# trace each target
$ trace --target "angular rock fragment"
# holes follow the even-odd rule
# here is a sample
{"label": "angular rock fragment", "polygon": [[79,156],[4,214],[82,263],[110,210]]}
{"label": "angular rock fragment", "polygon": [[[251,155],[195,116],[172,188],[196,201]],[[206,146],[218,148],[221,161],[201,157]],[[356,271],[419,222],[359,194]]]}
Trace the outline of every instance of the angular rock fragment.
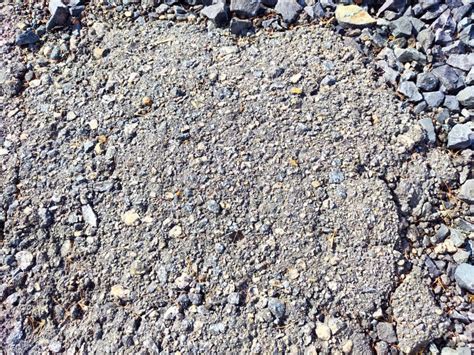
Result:
{"label": "angular rock fragment", "polygon": [[288,24],[292,23],[296,21],[300,12],[301,12],[303,8],[298,3],[296,0],[278,0],[278,2],[275,7],[275,11],[282,16],[283,20]]}
{"label": "angular rock fragment", "polygon": [[459,191],[458,198],[470,204],[474,204],[474,179],[469,179],[462,185]]}
{"label": "angular rock fragment", "polygon": [[49,4],[49,10],[52,15],[48,22],[46,26],[47,30],[50,30],[56,27],[64,27],[70,25],[70,13],[68,8],[66,4],[61,0],[51,0]]}
{"label": "angular rock fragment", "polygon": [[97,227],[97,217],[91,206],[87,204],[88,205],[83,205],[81,209],[82,209],[83,218],[86,223],[93,227]]}
{"label": "angular rock fragment", "polygon": [[468,86],[459,92],[456,97],[458,101],[459,101],[461,105],[469,109],[470,109],[474,108],[474,86]]}
{"label": "angular rock fragment", "polygon": [[413,48],[400,48],[398,47],[394,49],[394,51],[395,55],[400,62],[405,63],[414,61],[419,63],[422,64],[426,64],[426,56],[417,50]]}
{"label": "angular rock fragment", "polygon": [[226,5],[222,3],[219,3],[205,7],[201,10],[201,14],[209,19],[218,27],[226,27],[229,22],[229,16],[228,9]]}
{"label": "angular rock fragment", "polygon": [[468,263],[463,263],[457,267],[454,276],[457,283],[460,287],[470,292],[470,293],[474,293],[474,265],[466,264]]}
{"label": "angular rock fragment", "polygon": [[240,17],[247,18],[255,17],[260,9],[260,0],[231,0],[230,3],[230,11],[235,13],[236,15]]}
{"label": "angular rock fragment", "polygon": [[338,5],[336,9],[335,14],[336,19],[341,26],[346,27],[367,27],[376,24],[376,20],[360,7],[356,5]]}
{"label": "angular rock fragment", "polygon": [[459,89],[463,87],[464,85],[462,77],[459,76],[454,69],[447,65],[443,65],[433,69],[432,72],[440,81],[448,93]]}
{"label": "angular rock fragment", "polygon": [[252,27],[252,22],[249,20],[240,19],[236,18],[232,18],[230,22],[230,30],[232,34],[237,35],[244,35],[251,31]]}
{"label": "angular rock fragment", "polygon": [[417,87],[423,91],[433,91],[437,89],[438,89],[439,83],[439,82],[438,78],[431,73],[422,73],[418,74],[416,83]]}
{"label": "angular rock fragment", "polygon": [[438,308],[430,292],[429,288],[423,281],[421,270],[416,266],[397,288],[393,294],[391,303],[396,324],[396,331],[398,338],[400,350],[405,353],[414,353],[421,350],[430,342],[443,334],[445,330],[439,327],[444,319],[439,315]]}
{"label": "angular rock fragment", "polygon": [[406,97],[408,101],[413,102],[418,102],[422,100],[423,98],[422,96],[419,92],[417,87],[416,87],[415,83],[408,81],[404,81],[399,85],[398,90],[398,91]]}
{"label": "angular rock fragment", "polygon": [[304,10],[308,15],[311,20],[318,19],[316,18],[321,18],[325,16],[325,12],[323,8],[320,3],[315,4],[317,5],[311,6],[306,6],[304,9]]}
{"label": "angular rock fragment", "polygon": [[445,98],[443,106],[447,108],[452,112],[458,112],[460,109],[459,101],[457,100],[456,96],[450,95],[446,95]]}
{"label": "angular rock fragment", "polygon": [[33,44],[39,41],[40,39],[38,35],[34,32],[32,30],[28,30],[18,35],[16,39],[15,44],[19,46],[23,46]]}
{"label": "angular rock fragment", "polygon": [[432,120],[428,118],[425,118],[418,121],[421,126],[425,132],[427,136],[428,140],[431,144],[435,144],[436,142],[436,134],[434,126]]}
{"label": "angular rock fragment", "polygon": [[425,101],[428,105],[429,107],[434,108],[441,106],[444,100],[445,96],[442,92],[438,91],[434,92],[429,92],[423,93],[423,97]]}
{"label": "angular rock fragment", "polygon": [[390,26],[389,26],[392,32],[392,35],[396,37],[409,37],[411,36],[414,29],[412,22],[408,16],[403,16],[391,22],[390,21]]}
{"label": "angular rock fragment", "polygon": [[474,144],[474,133],[469,123],[464,124],[457,124],[452,128],[448,134],[448,142],[447,147],[451,149],[464,149],[469,147]]}

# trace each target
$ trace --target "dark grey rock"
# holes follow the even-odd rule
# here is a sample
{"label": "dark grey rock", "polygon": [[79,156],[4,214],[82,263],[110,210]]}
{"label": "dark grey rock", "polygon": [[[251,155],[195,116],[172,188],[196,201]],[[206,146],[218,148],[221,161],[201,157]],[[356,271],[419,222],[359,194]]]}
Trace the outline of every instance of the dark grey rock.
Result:
{"label": "dark grey rock", "polygon": [[335,85],[336,81],[336,78],[334,76],[330,75],[327,75],[322,79],[320,84],[323,85],[331,86]]}
{"label": "dark grey rock", "polygon": [[436,142],[436,134],[434,126],[432,120],[429,118],[423,118],[425,119],[421,119],[418,121],[421,126],[426,133],[428,140],[431,144],[435,144]]}
{"label": "dark grey rock", "polygon": [[273,8],[274,7],[276,6],[278,0],[263,0],[261,1],[262,5]]}
{"label": "dark grey rock", "polygon": [[395,55],[400,62],[405,63],[414,61],[421,64],[426,64],[426,57],[424,54],[413,48],[398,48],[398,47],[394,49],[394,51]]}
{"label": "dark grey rock", "polygon": [[433,279],[436,278],[442,274],[440,270],[439,270],[437,266],[429,256],[426,256],[425,263],[425,265],[430,275]]}
{"label": "dark grey rock", "polygon": [[411,23],[412,23],[415,35],[419,34],[426,26],[426,24],[422,21],[415,17],[409,17]]}
{"label": "dark grey rock", "polygon": [[297,19],[299,14],[302,10],[303,9],[301,5],[295,0],[278,0],[278,2],[276,6],[275,7],[275,11],[282,16],[283,20],[287,23],[289,24],[295,22]]}
{"label": "dark grey rock", "polygon": [[230,22],[230,30],[232,34],[237,35],[244,35],[250,32],[253,28],[252,22],[249,20],[234,18],[232,18]]}
{"label": "dark grey rock", "polygon": [[445,96],[442,92],[438,91],[434,92],[427,92],[423,93],[423,97],[429,107],[434,108],[441,106],[444,100]]}
{"label": "dark grey rock", "polygon": [[18,35],[16,39],[15,44],[19,46],[23,46],[32,44],[37,43],[40,39],[38,35],[34,32],[32,30],[28,30]]}
{"label": "dark grey rock", "polygon": [[469,109],[470,109],[474,108],[474,86],[468,86],[459,92],[456,97],[458,101],[459,101],[461,105]]}
{"label": "dark grey rock", "polygon": [[474,25],[468,25],[470,26],[466,26],[459,34],[459,38],[461,42],[462,42],[466,45],[472,47],[470,48],[474,47]]}
{"label": "dark grey rock", "polygon": [[428,106],[425,101],[421,101],[415,106],[413,110],[415,114],[419,114],[423,112],[427,109]]}
{"label": "dark grey rock", "polygon": [[474,179],[470,179],[465,182],[464,183],[461,187],[458,194],[458,198],[470,204],[474,204]]}
{"label": "dark grey rock", "polygon": [[50,10],[52,14],[52,16],[49,20],[46,26],[47,30],[50,30],[56,27],[65,27],[70,25],[70,13],[67,7],[63,6],[59,6],[57,5],[51,6],[51,2],[50,4]]}
{"label": "dark grey rock", "polygon": [[435,19],[439,17],[447,8],[448,7],[444,4],[440,5],[436,5],[427,10],[421,18],[421,20],[426,21],[430,21]]}
{"label": "dark grey rock", "polygon": [[418,102],[422,100],[423,98],[421,94],[419,93],[418,89],[415,84],[415,83],[408,81],[403,81],[405,82],[401,82],[398,88],[398,91],[406,97],[408,101],[413,102]]}
{"label": "dark grey rock", "polygon": [[405,16],[402,16],[396,20],[392,21],[389,26],[392,32],[393,36],[398,37],[409,37],[412,35],[414,27],[409,17]]}
{"label": "dark grey rock", "polygon": [[377,13],[377,17],[381,17],[380,16],[384,11],[389,10],[390,10],[396,13],[402,13],[406,7],[407,3],[406,0],[386,0],[382,6],[379,9]]}
{"label": "dark grey rock", "polygon": [[398,341],[397,336],[395,332],[394,326],[390,323],[386,322],[381,322],[377,324],[377,334],[379,338],[380,339],[387,342],[388,343],[395,343]]}
{"label": "dark grey rock", "polygon": [[457,96],[451,95],[446,95],[445,98],[443,106],[447,108],[452,112],[459,112],[460,108],[460,106],[459,102],[456,97]]}
{"label": "dark grey rock", "polygon": [[459,40],[457,40],[452,42],[452,43],[442,47],[441,50],[444,55],[448,56],[452,54],[464,54],[466,51],[466,47],[464,43]]}
{"label": "dark grey rock", "polygon": [[222,3],[219,3],[205,7],[201,10],[201,14],[209,19],[218,27],[226,27],[230,20],[229,16],[228,9],[226,5]]}
{"label": "dark grey rock", "polygon": [[429,73],[422,73],[418,74],[416,84],[419,89],[423,91],[433,91],[438,89],[439,85],[439,81],[437,77],[431,73],[427,72]]}
{"label": "dark grey rock", "polygon": [[457,124],[452,128],[448,134],[448,142],[447,147],[451,149],[462,149],[467,148],[474,144],[474,133],[468,123],[464,124]]}
{"label": "dark grey rock", "polygon": [[457,283],[460,287],[470,292],[470,293],[474,293],[474,266],[466,263],[463,263],[457,267],[454,276]]}
{"label": "dark grey rock", "polygon": [[421,9],[426,10],[430,8],[440,4],[441,2],[441,0],[420,0],[419,2]]}
{"label": "dark grey rock", "polygon": [[219,214],[221,212],[221,208],[218,202],[214,200],[210,200],[207,204],[207,209],[211,212],[215,214]]}
{"label": "dark grey rock", "polygon": [[275,318],[280,319],[281,319],[285,316],[286,308],[285,304],[277,298],[271,297],[268,300],[268,308]]}
{"label": "dark grey rock", "polygon": [[236,15],[240,17],[247,18],[255,17],[259,11],[260,9],[260,0],[231,0],[230,3],[230,11],[235,13]]}
{"label": "dark grey rock", "polygon": [[434,237],[437,243],[444,241],[449,234],[449,229],[445,224],[441,224],[440,228],[439,228]]}
{"label": "dark grey rock", "polygon": [[384,71],[383,77],[385,81],[393,86],[396,86],[399,78],[400,76],[399,72],[393,69],[386,64],[383,69]]}
{"label": "dark grey rock", "polygon": [[425,29],[421,31],[420,31],[417,36],[417,40],[425,51],[426,52],[432,45],[434,41],[435,36],[433,32],[429,29]]}
{"label": "dark grey rock", "polygon": [[463,87],[464,85],[462,78],[458,75],[454,69],[447,65],[443,65],[433,69],[432,72],[440,81],[448,93],[455,91]]}

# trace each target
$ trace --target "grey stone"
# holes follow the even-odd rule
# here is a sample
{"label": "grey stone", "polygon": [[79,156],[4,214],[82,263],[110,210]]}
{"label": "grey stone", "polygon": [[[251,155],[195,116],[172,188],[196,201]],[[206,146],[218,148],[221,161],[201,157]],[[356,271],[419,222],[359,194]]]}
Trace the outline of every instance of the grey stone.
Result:
{"label": "grey stone", "polygon": [[237,35],[244,35],[248,33],[252,30],[253,26],[251,21],[249,20],[234,18],[232,18],[230,22],[230,30],[232,34]]}
{"label": "grey stone", "polygon": [[422,21],[415,17],[409,17],[411,23],[412,23],[414,30],[415,35],[419,34],[426,26],[426,24]]}
{"label": "grey stone", "polygon": [[276,6],[275,7],[275,11],[282,16],[283,20],[287,23],[292,23],[296,21],[300,12],[303,10],[302,6],[298,4],[299,3],[295,0],[278,0],[278,2]]}
{"label": "grey stone", "polygon": [[469,109],[470,109],[474,108],[474,86],[468,86],[459,92],[456,97],[458,101],[459,101],[461,105]]}
{"label": "grey stone", "polygon": [[240,17],[247,18],[255,17],[260,9],[260,0],[231,0],[230,3],[230,11],[235,13],[236,15]]}
{"label": "grey stone", "polygon": [[465,84],[468,85],[474,85],[474,66],[469,72],[467,76],[466,75]]}
{"label": "grey stone", "polygon": [[471,128],[469,124],[457,124],[452,128],[448,134],[448,142],[447,147],[451,149],[462,149],[467,148],[473,144],[474,144],[474,133]]}
{"label": "grey stone", "polygon": [[239,305],[241,301],[241,298],[239,293],[237,292],[233,292],[228,295],[227,300],[228,303],[234,305]]}
{"label": "grey stone", "polygon": [[278,0],[262,0],[261,3],[265,6],[270,7],[272,8],[276,6]]}
{"label": "grey stone", "polygon": [[442,2],[439,0],[420,0],[419,3],[421,7],[421,9],[426,10],[432,7],[440,4]]}
{"label": "grey stone", "polygon": [[463,80],[459,76],[454,69],[447,65],[443,65],[433,69],[432,72],[439,79],[441,83],[447,91],[448,93],[459,89],[464,86]]}
{"label": "grey stone", "polygon": [[425,29],[421,31],[420,31],[418,35],[417,36],[417,40],[425,51],[426,52],[432,45],[434,41],[435,37],[434,33],[429,29]]}
{"label": "grey stone", "polygon": [[229,16],[228,9],[226,5],[222,3],[219,3],[205,7],[201,10],[201,14],[209,19],[218,27],[226,27],[230,20]]}
{"label": "grey stone", "polygon": [[421,20],[426,21],[430,21],[435,19],[439,17],[447,8],[448,7],[444,4],[440,5],[437,5],[431,8],[422,15],[424,16],[421,16]]}
{"label": "grey stone", "polygon": [[88,224],[93,227],[97,227],[97,217],[91,206],[88,203],[87,205],[83,205],[81,208],[84,221]]}
{"label": "grey stone", "polygon": [[434,237],[437,242],[441,242],[445,240],[445,239],[449,234],[449,229],[445,224],[441,224],[440,228],[439,228]]}
{"label": "grey stone", "polygon": [[398,47],[394,49],[394,51],[395,55],[398,60],[403,63],[411,62],[413,61],[417,62],[421,64],[426,64],[426,56],[417,50],[413,48],[400,48]]}
{"label": "grey stone", "polygon": [[386,322],[381,322],[377,324],[377,334],[379,338],[380,339],[387,342],[388,343],[395,343],[398,341],[397,336],[395,332],[394,326],[390,323]]}
{"label": "grey stone", "polygon": [[215,214],[219,214],[221,212],[221,208],[218,202],[214,200],[209,200],[207,204],[207,209],[211,212]]}
{"label": "grey stone", "polygon": [[457,264],[461,264],[467,262],[470,256],[470,252],[467,251],[462,249],[460,249],[454,254],[453,255],[453,259]]}
{"label": "grey stone", "polygon": [[281,319],[285,316],[286,308],[285,304],[277,298],[272,297],[268,299],[268,308],[275,318],[280,319]]}
{"label": "grey stone", "polygon": [[409,17],[405,16],[402,16],[396,20],[392,21],[389,26],[392,32],[393,36],[398,37],[409,37],[412,35],[414,27]]}
{"label": "grey stone", "polygon": [[449,44],[442,47],[441,50],[443,54],[448,56],[452,54],[464,54],[466,50],[466,47],[464,43],[458,40],[456,40]]}
{"label": "grey stone", "polygon": [[463,263],[456,268],[454,275],[456,281],[459,286],[464,289],[470,292],[470,293],[474,293],[474,266],[467,263]]}
{"label": "grey stone", "polygon": [[447,64],[453,67],[461,69],[461,70],[468,71],[474,68],[474,53],[469,53],[471,54],[454,54],[450,55],[447,61]]}
{"label": "grey stone", "polygon": [[37,43],[40,39],[38,35],[34,32],[32,30],[28,30],[18,35],[16,39],[15,44],[19,46],[23,46],[32,44]]}
{"label": "grey stone", "polygon": [[467,46],[474,47],[474,25],[470,25],[466,27],[459,33],[459,37],[460,41],[467,45]]}
{"label": "grey stone", "polygon": [[386,65],[383,70],[384,70],[384,72],[383,77],[386,82],[392,84],[390,85],[396,86],[398,80],[400,76],[399,72]]}
{"label": "grey stone", "polygon": [[377,17],[381,17],[380,16],[385,10],[389,10],[393,11],[397,13],[401,13],[406,7],[407,2],[405,1],[407,0],[386,0],[382,6],[379,9],[377,13]]}
{"label": "grey stone", "polygon": [[306,6],[304,9],[304,10],[307,14],[311,20],[318,19],[316,18],[321,18],[325,16],[325,12],[323,8],[319,2],[316,5],[312,6]]}
{"label": "grey stone", "polygon": [[466,237],[465,236],[462,232],[456,229],[450,228],[450,238],[449,238],[452,242],[454,246],[458,248],[464,245]]}
{"label": "grey stone", "polygon": [[421,119],[418,121],[421,126],[426,133],[428,140],[431,144],[435,144],[436,142],[436,134],[434,126],[431,119],[429,118],[423,118],[425,119]]}
{"label": "grey stone", "polygon": [[[50,11],[52,15],[48,22],[46,26],[47,30],[50,30],[56,27],[64,27],[70,25],[70,13],[68,8],[62,4],[61,0],[50,2]],[[57,1],[63,5],[62,6],[57,4],[56,5]],[[52,3],[56,3],[53,6]]]}
{"label": "grey stone", "polygon": [[439,85],[439,81],[437,77],[431,73],[427,72],[429,73],[422,73],[418,74],[416,84],[419,89],[423,91],[433,91],[438,89]]}
{"label": "grey stone", "polygon": [[408,81],[403,81],[405,82],[401,82],[398,88],[398,91],[402,94],[411,102],[418,102],[422,100],[423,99],[422,95],[419,92],[417,87],[416,87],[415,83]]}
{"label": "grey stone", "polygon": [[458,194],[458,198],[470,204],[474,204],[474,179],[467,179],[461,187]]}
{"label": "grey stone", "polygon": [[451,111],[454,112],[458,112],[460,109],[459,101],[457,100],[456,96],[452,95],[446,95],[445,98],[444,103],[443,105]]}
{"label": "grey stone", "polygon": [[427,92],[423,93],[423,97],[429,107],[434,108],[441,106],[444,100],[445,96],[442,92],[438,91],[434,92]]}

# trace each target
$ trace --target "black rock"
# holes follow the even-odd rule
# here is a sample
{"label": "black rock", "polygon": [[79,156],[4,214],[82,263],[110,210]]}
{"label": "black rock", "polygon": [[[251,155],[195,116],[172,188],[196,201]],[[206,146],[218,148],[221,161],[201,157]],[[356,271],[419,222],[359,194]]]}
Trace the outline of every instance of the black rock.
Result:
{"label": "black rock", "polygon": [[437,77],[431,73],[421,73],[419,74],[418,74],[416,83],[417,87],[423,91],[433,91],[439,88],[439,81]]}
{"label": "black rock", "polygon": [[232,34],[237,35],[244,35],[250,32],[253,28],[252,23],[250,20],[245,20],[236,18],[232,18],[230,22],[230,30]]}
{"label": "black rock", "polygon": [[23,46],[33,44],[39,41],[40,39],[38,35],[34,32],[32,30],[28,30],[18,35],[16,39],[15,44],[19,46]]}
{"label": "black rock", "polygon": [[229,16],[228,9],[226,5],[222,3],[218,3],[213,5],[205,7],[201,10],[201,14],[205,16],[212,21],[218,27],[226,27],[229,22]]}
{"label": "black rock", "polygon": [[426,56],[417,50],[413,48],[395,48],[394,52],[396,57],[400,62],[405,63],[414,61],[421,64],[426,64]]}
{"label": "black rock", "polygon": [[231,0],[230,3],[230,11],[235,13],[237,16],[245,18],[251,18],[256,16],[260,9],[260,4],[261,4],[260,0]]}
{"label": "black rock", "polygon": [[458,75],[454,69],[447,65],[443,65],[433,69],[432,72],[440,81],[448,93],[458,90],[464,86],[463,79]]}

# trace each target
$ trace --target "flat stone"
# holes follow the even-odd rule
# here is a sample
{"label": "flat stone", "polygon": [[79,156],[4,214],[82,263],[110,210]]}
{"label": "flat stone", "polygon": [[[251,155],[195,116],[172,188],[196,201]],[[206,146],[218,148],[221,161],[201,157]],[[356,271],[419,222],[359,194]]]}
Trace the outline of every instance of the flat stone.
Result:
{"label": "flat stone", "polygon": [[454,54],[450,55],[446,63],[451,66],[466,71],[468,71],[474,68],[474,53],[469,53],[471,54]]}
{"label": "flat stone", "polygon": [[444,100],[445,96],[442,92],[438,91],[434,92],[427,92],[423,93],[423,97],[429,107],[434,108],[441,106]]}
{"label": "flat stone", "polygon": [[433,91],[438,89],[439,85],[439,81],[437,77],[431,73],[427,72],[428,73],[422,73],[418,74],[416,84],[419,89],[423,91]]}
{"label": "flat stone", "polygon": [[[235,13],[236,15],[240,17],[247,18],[255,17],[260,9],[260,0],[231,0],[230,3],[230,11]],[[278,7],[278,2],[277,5]]]}
{"label": "flat stone", "polygon": [[470,109],[474,108],[474,86],[468,86],[459,92],[456,97],[460,104],[465,107],[469,109]]}
{"label": "flat stone", "polygon": [[448,142],[447,147],[451,149],[464,149],[470,147],[474,142],[474,133],[468,123],[464,124],[457,124],[452,128],[448,134]]}
{"label": "flat stone", "polygon": [[375,25],[377,21],[364,10],[360,7],[356,5],[338,5],[336,8],[335,15],[336,19],[341,26],[346,27],[366,27],[370,26]]}
{"label": "flat stone", "polygon": [[413,102],[418,102],[422,100],[423,98],[421,94],[419,93],[418,89],[415,84],[415,83],[409,81],[405,81],[399,84],[398,91],[406,97],[408,101]]}
{"label": "flat stone", "polygon": [[223,3],[219,3],[205,7],[201,10],[201,14],[209,19],[218,27],[226,27],[229,22],[230,18],[227,6]]}
{"label": "flat stone", "polygon": [[18,46],[23,46],[33,44],[39,41],[40,39],[38,35],[34,32],[31,30],[29,30],[24,32],[17,36],[15,43]]}
{"label": "flat stone", "polygon": [[466,181],[465,181],[463,185],[461,187],[458,194],[458,198],[470,204],[474,204],[474,179],[470,179]]}
{"label": "flat stone", "polygon": [[456,268],[454,275],[456,281],[459,286],[464,289],[470,292],[470,293],[474,293],[474,266],[467,263],[463,263]]}
{"label": "flat stone", "polygon": [[302,6],[298,4],[299,3],[295,0],[278,0],[278,2],[276,6],[275,7],[275,11],[282,16],[282,17],[285,22],[289,24],[294,22],[297,20],[299,13],[303,10]]}
{"label": "flat stone", "polygon": [[414,61],[421,64],[426,64],[426,57],[424,54],[413,48],[400,48],[398,47],[394,49],[394,51],[395,55],[398,60],[403,63],[412,62]]}
{"label": "flat stone", "polygon": [[50,12],[52,13],[52,17],[49,20],[46,26],[47,30],[50,30],[56,27],[64,27],[69,25],[70,23],[70,13],[68,8],[63,5],[64,6],[56,6],[56,5],[51,7],[51,2],[50,4]]}

